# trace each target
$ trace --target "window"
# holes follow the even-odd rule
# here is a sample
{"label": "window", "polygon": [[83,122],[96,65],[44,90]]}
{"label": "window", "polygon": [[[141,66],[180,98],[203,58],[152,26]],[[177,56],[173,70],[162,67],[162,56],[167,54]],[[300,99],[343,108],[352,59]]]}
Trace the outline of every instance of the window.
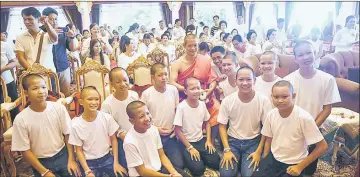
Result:
{"label": "window", "polygon": [[299,23],[302,27],[300,38],[309,35],[311,30],[313,27],[317,27],[321,30],[322,30],[328,20],[327,21],[329,12],[335,14],[335,2],[293,2],[296,3],[293,8],[289,25],[290,29],[294,24]]}
{"label": "window", "polygon": [[236,11],[233,2],[195,2],[194,5],[194,18],[196,19],[197,23],[204,22],[204,24],[210,28],[214,26],[213,17],[214,15],[218,15],[220,18],[220,20],[224,20],[228,23],[227,30],[229,33],[235,27],[236,23],[236,19],[237,17],[235,11]]}
{"label": "window", "polygon": [[[26,7],[17,7],[15,8],[11,8],[10,13],[9,23],[8,26],[8,30],[7,30],[9,35],[8,37],[8,41],[16,40],[16,37],[26,31],[26,28],[23,22],[23,19],[21,15],[21,11]],[[65,27],[68,22],[62,9],[60,6],[35,6],[40,12],[41,13],[46,7],[50,7],[55,9],[58,13],[58,22],[59,26],[64,27]]]}
{"label": "window", "polygon": [[145,25],[145,26],[149,32],[152,27],[158,28],[158,22],[163,19],[160,3],[124,3],[118,4],[105,4],[101,5],[100,10],[100,25],[104,24],[108,24],[112,29],[116,29],[117,26],[122,26],[124,32],[127,32],[129,28],[133,23],[138,23],[141,27],[141,25]]}

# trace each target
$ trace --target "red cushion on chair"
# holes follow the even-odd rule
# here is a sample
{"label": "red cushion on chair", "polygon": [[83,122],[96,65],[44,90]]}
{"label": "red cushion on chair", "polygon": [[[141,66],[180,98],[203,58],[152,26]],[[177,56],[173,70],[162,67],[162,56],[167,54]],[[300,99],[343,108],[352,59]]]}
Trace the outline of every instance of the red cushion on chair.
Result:
{"label": "red cushion on chair", "polygon": [[275,74],[280,77],[283,78],[289,74],[289,68],[276,68],[275,70]]}
{"label": "red cushion on chair", "polygon": [[152,84],[150,84],[143,86],[133,85],[133,87],[129,90],[132,90],[138,93],[139,97],[140,98],[141,98],[142,92],[146,90],[148,88],[152,86]]}

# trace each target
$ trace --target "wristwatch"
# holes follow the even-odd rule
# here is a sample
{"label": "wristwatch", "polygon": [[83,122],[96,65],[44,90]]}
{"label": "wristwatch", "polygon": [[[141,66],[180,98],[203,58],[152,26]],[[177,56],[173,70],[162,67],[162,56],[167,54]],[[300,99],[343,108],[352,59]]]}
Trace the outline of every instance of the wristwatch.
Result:
{"label": "wristwatch", "polygon": [[187,150],[188,152],[195,147],[192,146],[192,145],[188,147]]}

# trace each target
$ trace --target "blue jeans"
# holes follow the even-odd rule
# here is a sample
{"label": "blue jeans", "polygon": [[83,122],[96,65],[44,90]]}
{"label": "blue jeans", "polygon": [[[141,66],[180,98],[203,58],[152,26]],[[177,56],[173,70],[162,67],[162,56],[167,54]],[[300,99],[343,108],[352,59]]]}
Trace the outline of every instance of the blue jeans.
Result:
{"label": "blue jeans", "polygon": [[[68,161],[68,152],[66,147],[65,147],[55,155],[53,157],[45,158],[40,158],[38,159],[43,166],[48,169],[52,171],[53,174],[57,177],[66,177],[75,176],[74,173],[71,175],[69,174],[67,169]],[[34,168],[32,168],[35,177],[41,177],[41,173],[40,175]]]}
{"label": "blue jeans", "polygon": [[238,160],[239,164],[235,162],[235,160],[232,161],[234,168],[229,167],[227,170],[225,165],[224,168],[221,168],[221,163],[220,166],[220,176],[232,177],[237,176],[239,165],[240,163],[240,172],[242,177],[250,177],[253,171],[253,168],[248,168],[252,160],[252,159],[247,160],[248,156],[252,153],[255,152],[259,144],[261,137],[262,136],[259,136],[253,139],[247,140],[240,140],[229,136],[228,142],[232,152]]}
{"label": "blue jeans", "polygon": [[128,171],[126,159],[124,150],[123,145],[123,141],[119,138],[117,138],[118,142],[118,158],[119,164],[123,167]]}
{"label": "blue jeans", "polygon": [[204,173],[206,168],[205,165],[210,168],[211,168],[215,170],[219,169],[220,157],[217,152],[210,154],[208,150],[205,149],[205,144],[206,140],[207,139],[203,138],[200,141],[196,142],[190,142],[190,143],[200,154],[200,161],[192,160],[191,157],[190,153],[187,151],[186,147],[182,144],[181,143],[182,148],[183,156],[186,167],[189,169],[193,176],[202,176]]}
{"label": "blue jeans", "polygon": [[113,164],[114,166],[114,160],[113,156],[109,153],[108,154],[100,158],[91,160],[86,160],[87,163],[89,168],[92,170],[95,176],[104,176],[105,174],[108,176],[113,177],[115,176],[114,171]]}
{"label": "blue jeans", "polygon": [[172,138],[168,137],[170,136],[161,136],[162,143],[163,145],[163,149],[166,155],[171,162],[173,166],[179,169],[184,169],[184,163],[181,151],[180,152],[179,144],[174,136],[174,138]]}

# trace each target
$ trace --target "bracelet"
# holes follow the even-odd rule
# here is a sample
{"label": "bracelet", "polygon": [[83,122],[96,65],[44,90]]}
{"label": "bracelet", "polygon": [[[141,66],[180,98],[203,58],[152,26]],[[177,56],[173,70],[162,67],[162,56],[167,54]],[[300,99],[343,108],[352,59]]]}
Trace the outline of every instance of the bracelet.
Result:
{"label": "bracelet", "polygon": [[51,172],[48,168],[42,175],[41,173],[41,177],[44,177],[47,173]]}
{"label": "bracelet", "polygon": [[187,150],[188,151],[189,151],[194,148],[192,145],[188,147]]}
{"label": "bracelet", "polygon": [[69,37],[70,39],[74,39],[76,37]]}
{"label": "bracelet", "polygon": [[231,148],[224,148],[223,152],[230,152],[231,150]]}
{"label": "bracelet", "polygon": [[85,172],[85,176],[91,173],[92,173],[94,172],[90,169]]}

